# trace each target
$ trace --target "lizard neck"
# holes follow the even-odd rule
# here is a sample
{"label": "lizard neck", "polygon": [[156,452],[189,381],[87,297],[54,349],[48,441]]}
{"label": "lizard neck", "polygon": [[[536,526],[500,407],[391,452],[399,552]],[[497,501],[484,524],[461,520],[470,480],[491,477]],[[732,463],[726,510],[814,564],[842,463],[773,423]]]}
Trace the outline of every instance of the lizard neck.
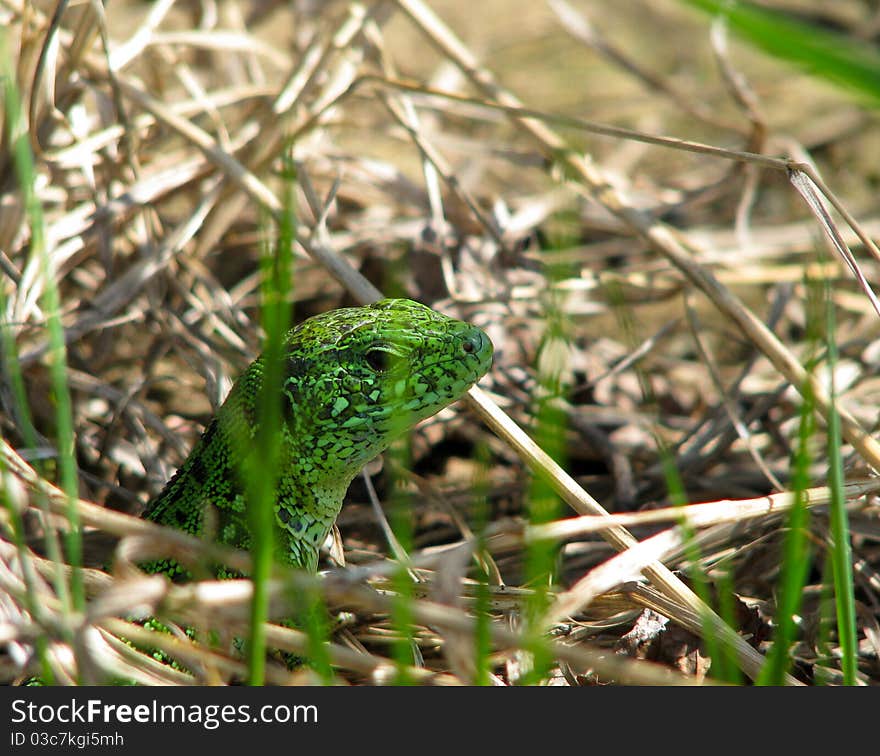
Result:
{"label": "lizard neck", "polygon": [[[196,447],[159,496],[148,505],[145,518],[201,536],[208,534],[227,545],[246,549],[250,547],[250,526],[247,513],[247,497],[241,483],[241,447],[228,439],[227,413],[222,413],[208,427]],[[276,482],[273,518],[277,556],[280,562],[313,570],[317,568],[319,549],[326,539],[341,508],[343,499],[354,474],[334,475],[316,465],[308,449],[297,448],[290,433],[281,433],[280,474]]]}
{"label": "lizard neck", "polygon": [[277,542],[281,561],[313,571],[317,569],[319,549],[326,540],[339,513],[350,479],[329,485],[309,482],[289,473],[279,478],[274,517],[278,537]]}

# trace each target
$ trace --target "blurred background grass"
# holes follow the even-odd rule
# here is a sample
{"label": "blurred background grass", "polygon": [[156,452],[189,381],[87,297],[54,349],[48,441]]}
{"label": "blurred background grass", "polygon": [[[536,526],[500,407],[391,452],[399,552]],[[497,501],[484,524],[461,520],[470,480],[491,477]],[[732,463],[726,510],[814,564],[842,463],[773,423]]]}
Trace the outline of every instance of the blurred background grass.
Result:
{"label": "blurred background grass", "polygon": [[[188,119],[280,196],[286,180],[283,159],[296,161],[304,233],[312,246],[327,246],[386,292],[409,296],[485,327],[496,345],[496,365],[484,385],[503,408],[549,448],[567,471],[611,512],[640,514],[673,503],[747,499],[825,482],[833,462],[821,422],[809,433],[806,456],[793,468],[802,425],[800,396],[752,342],[669,262],[501,111],[476,105],[487,100],[408,17],[405,4],[229,2],[214,3],[115,3],[106,9],[106,47],[90,6],[70,5],[53,28],[50,5],[0,3],[6,50],[24,107],[35,172],[30,179],[13,166],[9,109],[0,154],[0,248],[5,276],[4,337],[18,355],[38,436],[26,437],[7,367],[2,388],[3,436],[50,481],[58,479],[60,416],[45,351],[48,308],[33,215],[25,212],[20,184],[33,184],[47,225],[46,248],[61,298],[80,497],[136,517],[181,461],[233,379],[260,348],[260,242],[274,235],[258,192],[242,188],[177,119]],[[865,97],[752,46],[748,17],[731,16],[727,45],[712,41],[710,3],[634,0],[619,2],[435,1],[429,4],[495,78],[588,158],[631,207],[684,235],[698,263],[736,293],[802,362],[824,372],[827,343],[837,343],[836,387],[858,421],[875,428],[879,329],[867,300],[843,267],[825,252],[820,229],[782,171],[555,124],[558,116],[737,150],[810,161],[869,234],[876,234],[876,112]],[[548,552],[498,538],[532,519],[556,521],[568,513],[553,493],[536,486],[517,455],[460,406],[418,429],[407,454],[372,466],[381,497],[408,513],[412,556],[427,560],[424,591],[453,612],[468,609],[478,589],[493,631],[493,656],[455,625],[421,621],[418,585],[401,627],[388,606],[339,616],[330,653],[341,680],[363,683],[381,678],[392,658],[411,680],[562,684],[627,679],[643,682],[722,677],[703,640],[712,630],[630,584],[631,573],[551,631],[559,643],[535,664],[498,629],[513,616],[541,625],[540,612],[614,554],[596,535],[556,540]],[[704,528],[664,561],[694,577],[748,642],[765,653],[774,639],[778,581],[795,559],[807,561],[795,639],[771,679],[788,666],[803,683],[853,681],[841,666],[836,623],[823,602],[830,592],[833,519],[823,510],[802,526],[805,546],[785,558],[785,524],[778,516]],[[823,46],[870,66],[879,28],[872,3],[777,1],[759,11],[785,12],[778,37],[786,40],[789,22]],[[858,647],[843,654],[864,682],[877,682],[877,508],[870,496],[850,501],[857,573]],[[381,572],[388,550],[363,486],[356,481],[340,520],[347,563]],[[290,298],[296,319],[356,300],[324,267],[297,249]],[[41,618],[57,679],[81,679],[84,657],[65,655],[72,639],[69,608],[59,626]],[[106,563],[118,536],[135,532],[96,518],[87,522],[85,559],[92,568]],[[481,567],[442,562],[444,550],[484,525],[495,528]],[[449,182],[438,179],[386,103],[418,111],[417,134],[439,151]],[[830,278],[837,325],[816,336],[807,278]],[[279,92],[320,48],[326,51],[293,108],[272,111]],[[8,561],[8,624],[21,629],[32,612]],[[3,660],[9,682],[35,671],[32,646],[22,640]],[[39,551],[56,522],[25,512],[26,543]],[[197,679],[235,679],[220,647]],[[471,98],[467,103],[403,94],[396,81]],[[848,478],[864,478],[872,463],[840,443]],[[366,11],[377,19],[335,50],[330,40]],[[876,263],[844,228],[867,280],[876,280]],[[125,676],[133,662],[110,655],[92,666]],[[610,648],[638,661],[634,666],[602,666]],[[101,575],[86,575],[92,599],[107,587]],[[352,596],[327,599],[333,612],[351,609]],[[525,633],[520,645],[534,654],[543,642]],[[732,428],[731,408],[749,429],[745,436]],[[314,228],[328,196],[326,232]],[[659,530],[644,523],[635,532],[643,540]],[[328,96],[344,92],[334,109],[324,110]]]}

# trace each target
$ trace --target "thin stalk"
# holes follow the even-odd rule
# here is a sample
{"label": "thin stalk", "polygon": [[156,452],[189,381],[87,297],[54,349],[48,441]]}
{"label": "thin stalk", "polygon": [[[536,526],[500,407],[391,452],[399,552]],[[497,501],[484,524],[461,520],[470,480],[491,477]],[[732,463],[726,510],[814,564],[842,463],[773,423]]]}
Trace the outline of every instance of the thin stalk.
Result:
{"label": "thin stalk", "polygon": [[[560,465],[565,463],[567,415],[556,400],[563,397],[570,389],[570,339],[569,326],[556,302],[549,298],[544,314],[545,330],[537,358],[536,375],[544,396],[537,403],[535,437],[536,443]],[[546,679],[554,660],[540,631],[545,627],[544,616],[551,604],[551,589],[557,581],[559,547],[556,543],[547,541],[528,543],[524,557],[525,578],[534,590],[526,605],[526,634],[532,638],[530,667],[519,683],[524,685],[537,684]],[[528,516],[531,527],[557,520],[563,513],[562,502],[550,484],[541,476],[536,476],[531,482],[528,501]],[[559,279],[565,272],[559,268],[548,265],[547,276],[550,280]],[[558,239],[554,245],[561,244],[564,240]]]}
{"label": "thin stalk", "polygon": [[792,463],[792,487],[795,494],[795,501],[788,516],[778,591],[775,639],[767,657],[767,661],[756,681],[757,685],[781,685],[790,666],[790,649],[798,633],[796,618],[799,612],[811,559],[808,535],[809,517],[805,492],[810,486],[809,472],[812,460],[810,445],[817,431],[815,409],[811,390],[808,383],[801,392],[803,397],[798,435],[798,444]]}
{"label": "thin stalk", "polygon": [[251,550],[253,565],[251,576],[254,586],[250,615],[251,633],[248,649],[249,683],[257,687],[265,683],[266,643],[266,624],[269,606],[268,582],[271,575],[274,553],[274,506],[281,463],[280,454],[281,414],[279,410],[279,398],[282,394],[283,370],[283,342],[292,318],[290,291],[292,279],[292,253],[296,232],[296,213],[294,202],[295,171],[291,165],[289,169],[285,177],[283,201],[285,212],[279,214],[277,240],[274,245],[267,241],[261,260],[262,278],[262,322],[265,335],[262,384],[257,402],[258,427],[255,440],[256,455],[254,464],[244,470],[249,501],[249,513],[252,539]]}
{"label": "thin stalk", "polygon": [[[474,637],[474,674],[473,685],[489,685],[492,646],[490,628],[491,619],[490,614],[489,570],[484,568],[486,561],[480,558],[478,573],[479,580],[474,605],[475,622]],[[486,544],[485,533],[491,522],[491,515],[488,497],[489,483],[486,472],[489,468],[488,449],[485,444],[479,444],[474,455],[478,465],[478,474],[473,486],[475,497],[473,508],[474,518],[474,530],[478,534],[475,549],[475,554],[483,554]]]}
{"label": "thin stalk", "polygon": [[[397,675],[395,681],[396,685],[410,685],[416,683],[408,671],[414,665],[418,667],[424,666],[414,633],[414,617],[412,606],[415,599],[415,590],[414,577],[403,563],[399,563],[391,578],[393,593],[390,619],[393,626],[399,635],[392,644],[392,656],[395,663]],[[392,531],[403,554],[409,555],[413,548],[414,538],[410,507],[402,494],[395,491],[391,498],[390,522]],[[409,444],[402,443],[394,446],[390,453],[395,454],[398,468],[408,470]]]}
{"label": "thin stalk", "polygon": [[857,685],[857,657],[858,651],[851,548],[846,503],[843,488],[845,483],[841,449],[843,445],[840,418],[836,410],[835,369],[838,355],[835,335],[836,327],[835,311],[830,287],[826,281],[825,292],[829,391],[832,399],[831,410],[828,417],[828,434],[829,486],[831,493],[829,512],[832,538],[831,551],[838,631],[844,684]]}
{"label": "thin stalk", "polygon": [[[68,560],[71,567],[71,585],[67,584],[62,566],[62,557],[54,532],[49,532],[46,539],[49,557],[57,566],[52,580],[65,619],[63,633],[68,643],[73,641],[71,616],[74,609],[84,610],[85,598],[81,568],[82,543],[77,498],[78,491],[71,403],[68,384],[63,330],[60,320],[60,302],[51,258],[46,247],[42,207],[36,193],[36,174],[18,92],[16,88],[5,35],[0,37],[0,78],[4,83],[7,135],[13,157],[13,162],[31,231],[31,253],[39,260],[45,288],[41,303],[47,318],[50,375],[56,414],[57,445],[61,487],[66,497],[67,540]],[[18,361],[12,328],[3,323],[3,356],[5,360],[5,371],[12,385],[21,431],[27,444],[33,448],[37,446],[36,433],[30,417],[24,384]],[[12,518],[14,536],[24,565],[29,564],[24,545],[22,525],[14,504],[7,502]],[[37,645],[46,682],[54,679],[46,657],[46,639],[40,638]],[[30,597],[29,610],[36,619],[41,615],[40,607]],[[47,529],[51,529],[49,513],[42,507]],[[24,574],[27,581],[30,572],[25,566]]]}

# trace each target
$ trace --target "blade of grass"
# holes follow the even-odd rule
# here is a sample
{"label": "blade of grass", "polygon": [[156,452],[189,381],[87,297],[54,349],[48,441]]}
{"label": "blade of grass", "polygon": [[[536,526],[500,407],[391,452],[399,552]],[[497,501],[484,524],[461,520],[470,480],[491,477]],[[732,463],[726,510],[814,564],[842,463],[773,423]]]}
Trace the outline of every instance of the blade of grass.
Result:
{"label": "blade of grass", "polygon": [[835,335],[836,318],[830,285],[826,281],[825,288],[828,375],[832,410],[828,418],[827,449],[829,464],[829,486],[832,495],[829,509],[832,539],[831,548],[836,611],[843,677],[845,685],[857,685],[857,655],[858,651],[851,547],[847,513],[843,488],[845,484],[841,449],[843,444],[840,419],[836,410],[835,371],[838,353]]}
{"label": "blade of grass", "polygon": [[849,35],[842,34],[796,18],[788,14],[746,2],[730,2],[726,0],[680,0],[685,4],[710,13],[723,15],[732,29],[742,37],[775,57],[792,63],[814,75],[820,76],[855,93],[873,107],[880,107],[880,54],[875,46]]}
{"label": "blade of grass", "polygon": [[[811,562],[811,552],[808,528],[810,517],[806,494],[810,485],[810,470],[814,460],[811,446],[818,430],[815,404],[811,383],[806,381],[800,392],[803,399],[801,406],[797,448],[792,463],[792,486],[794,493],[794,502],[788,516],[779,583],[776,618],[776,635],[765,666],[756,684],[765,685],[780,685],[791,664],[790,650],[799,631],[796,616],[799,612]],[[807,321],[805,339],[810,357],[806,361],[805,368],[810,375],[815,372],[819,342],[822,337],[825,303],[824,298],[828,280],[822,285],[810,280],[805,281]],[[834,499],[834,491],[830,488],[830,501]]]}
{"label": "blade of grass", "polygon": [[817,685],[830,685],[832,681],[828,670],[833,668],[833,661],[835,657],[832,632],[836,624],[836,612],[832,557],[826,551],[826,557],[823,561],[822,568],[821,590],[819,598],[818,625],[817,637],[815,643],[817,654],[814,665],[814,677]]}
{"label": "blade of grass", "polygon": [[[0,311],[4,319],[0,326],[0,346],[2,350],[2,373],[11,390],[12,398],[11,414],[26,446],[32,449],[37,448],[37,434],[32,419],[15,341],[15,328],[7,320],[10,310],[5,287],[0,287]],[[18,504],[10,493],[10,489],[6,479],[8,472],[4,457],[0,462],[0,472],[3,476],[2,497],[4,506],[8,514],[12,538],[19,557],[24,582],[28,589],[25,604],[27,610],[36,623],[40,621],[41,608],[37,600],[34,572],[24,538],[24,526]],[[8,128],[5,137],[10,143],[14,143],[16,138],[13,128],[18,124],[21,105],[12,75],[5,35],[0,37],[0,62],[4,84],[5,122]],[[54,681],[54,675],[47,655],[48,639],[42,634],[34,640],[43,681],[51,685]],[[47,530],[48,552],[55,565],[60,565],[60,549],[54,531]],[[56,569],[56,587],[59,596],[67,596],[66,583]],[[49,518],[44,497],[37,493],[47,522]],[[69,607],[69,597],[65,603]]]}
{"label": "blade of grass", "polygon": [[[564,466],[566,459],[566,435],[569,418],[557,400],[567,397],[571,387],[571,328],[551,287],[541,315],[544,326],[544,333],[537,353],[536,378],[540,389],[533,414],[536,419],[535,436],[538,445],[560,465]],[[530,667],[518,682],[525,685],[539,684],[547,679],[553,660],[541,638],[545,628],[545,616],[551,605],[553,587],[558,581],[559,545],[550,541],[534,541],[527,544],[524,556],[524,574],[526,583],[534,589],[525,606],[525,633],[534,638],[534,645],[530,652]],[[550,483],[541,476],[534,476],[531,482],[527,501],[529,526],[538,526],[554,521],[562,515],[562,502]],[[561,231],[549,237],[547,249],[562,248],[571,243],[567,232]],[[567,272],[562,265],[548,264],[545,269],[548,282],[563,280]]]}
{"label": "blade of grass", "polygon": [[[489,612],[491,607],[489,585],[493,578],[489,560],[478,559],[478,579],[474,610],[476,624],[474,630],[474,674],[473,685],[491,685],[491,643],[490,628],[491,618]],[[477,462],[477,476],[473,486],[474,502],[472,507],[473,519],[473,528],[477,535],[476,554],[480,555],[486,553],[486,530],[491,522],[491,509],[489,501],[490,485],[488,474],[490,464],[489,451],[485,443],[480,443],[475,451],[474,457]],[[501,581],[496,571],[495,579]]]}
{"label": "blade of grass", "polygon": [[[706,647],[706,651],[712,662],[711,670],[714,677],[722,681],[734,683],[742,683],[734,649],[715,635],[710,612],[704,610],[700,612],[701,636]],[[690,565],[687,571],[693,590],[707,608],[712,608],[711,580],[700,565],[701,553],[695,537],[697,533],[682,519],[679,524],[685,535],[685,558]],[[654,434],[659,448],[668,494],[673,505],[683,509],[688,505],[688,500],[681,477],[670,452],[658,434]],[[736,627],[735,618],[732,614],[721,618],[732,628]],[[728,607],[733,605],[732,596],[728,596],[721,604]]]}
{"label": "blade of grass", "polygon": [[[391,577],[392,592],[390,621],[395,633],[392,645],[392,656],[395,666],[395,685],[413,685],[416,681],[408,671],[413,667],[424,667],[424,662],[416,637],[412,607],[415,600],[415,587],[419,578],[416,572],[409,569],[410,555],[414,548],[414,530],[410,502],[400,489],[392,484],[389,515],[390,535],[389,542],[396,561]],[[408,433],[386,452],[394,458],[394,469],[410,469],[411,449]],[[402,414],[399,418],[401,424],[406,424],[406,418]]]}
{"label": "blade of grass", "polygon": [[281,416],[278,399],[282,394],[284,358],[283,349],[284,339],[292,318],[291,295],[293,246],[296,234],[296,211],[294,203],[295,169],[290,161],[286,161],[286,173],[283,185],[282,212],[277,215],[278,231],[275,241],[265,240],[261,257],[262,279],[262,322],[265,335],[262,382],[257,402],[259,423],[255,440],[256,458],[250,457],[244,473],[249,496],[249,514],[252,537],[251,551],[253,560],[252,578],[254,586],[251,608],[251,632],[248,650],[249,684],[259,687],[265,683],[266,643],[265,629],[268,616],[268,581],[271,574],[275,547],[274,522],[275,503],[281,463],[280,452]]}
{"label": "blade of grass", "polygon": [[[695,540],[695,532],[682,517],[678,522],[685,536],[685,556],[691,566],[688,572],[694,593],[700,599],[699,612],[701,624],[701,636],[715,668],[717,679],[729,682],[741,682],[734,649],[714,632],[711,613],[712,601],[709,578],[700,567],[700,552]],[[673,506],[684,510],[688,504],[688,497],[673,456],[658,427],[652,426],[651,431],[661,464],[669,498]],[[607,286],[608,297],[632,351],[642,339],[637,333],[631,309],[627,308],[616,282],[610,281]],[[659,403],[650,381],[637,361],[633,366],[646,406],[656,407]],[[731,628],[735,627],[729,618],[723,618]]]}
{"label": "blade of grass", "polygon": [[[46,538],[48,553],[58,567],[52,584],[61,602],[67,640],[73,640],[72,611],[85,609],[85,594],[81,569],[82,557],[82,534],[77,505],[78,489],[71,401],[67,379],[67,364],[63,330],[60,319],[60,300],[50,254],[46,244],[42,206],[36,192],[36,174],[19,95],[16,89],[5,34],[0,36],[0,59],[6,115],[7,137],[13,157],[13,163],[31,232],[31,254],[39,260],[40,270],[45,282],[42,302],[47,321],[50,378],[55,407],[58,459],[61,486],[66,498],[68,564],[72,567],[70,586],[66,581],[54,532],[49,532]],[[26,395],[15,348],[13,331],[4,323],[3,333],[5,366],[11,380],[25,441],[36,448],[36,435],[27,406]],[[40,643],[43,670],[51,681],[52,674],[45,656],[45,645]],[[18,527],[13,528],[19,541],[23,534],[13,506],[9,509]],[[50,531],[50,519],[47,515],[44,521]],[[39,616],[38,607],[33,607],[35,617]]]}
{"label": "blade of grass", "polygon": [[815,409],[808,384],[801,393],[803,397],[798,435],[798,444],[792,467],[792,484],[796,498],[788,516],[778,591],[775,639],[767,657],[767,662],[756,681],[756,685],[781,685],[790,666],[790,649],[798,630],[795,618],[799,611],[810,562],[810,550],[807,530],[809,521],[809,514],[804,493],[810,485],[809,472],[811,464],[810,443],[816,432]]}

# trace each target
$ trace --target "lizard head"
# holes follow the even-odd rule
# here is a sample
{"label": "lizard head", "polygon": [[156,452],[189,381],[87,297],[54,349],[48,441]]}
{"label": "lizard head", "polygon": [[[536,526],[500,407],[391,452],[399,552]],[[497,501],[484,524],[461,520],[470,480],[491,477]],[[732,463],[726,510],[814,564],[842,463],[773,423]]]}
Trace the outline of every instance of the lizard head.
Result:
{"label": "lizard head", "polygon": [[286,345],[285,413],[291,436],[297,444],[300,458],[315,466],[311,473],[336,475],[345,486],[364,464],[415,424],[458,399],[490,369],[494,349],[487,335],[475,326],[448,317],[418,303],[404,299],[385,299],[368,306],[339,309],[309,319],[287,333]]}
{"label": "lizard head", "polygon": [[[318,549],[332,526],[349,483],[365,463],[411,427],[459,398],[490,369],[494,348],[484,331],[408,300],[390,298],[368,306],[331,311],[305,321],[285,335],[282,394],[279,407],[284,422],[277,440],[280,451],[275,510],[280,559],[314,570],[318,562]],[[236,474],[263,471],[257,443],[258,401],[266,368],[263,356],[252,363],[235,385],[184,465],[148,507],[147,518],[195,533],[202,533],[204,508],[210,507],[218,541],[240,547],[249,547],[248,496]],[[174,563],[166,561],[154,567],[175,575]]]}

